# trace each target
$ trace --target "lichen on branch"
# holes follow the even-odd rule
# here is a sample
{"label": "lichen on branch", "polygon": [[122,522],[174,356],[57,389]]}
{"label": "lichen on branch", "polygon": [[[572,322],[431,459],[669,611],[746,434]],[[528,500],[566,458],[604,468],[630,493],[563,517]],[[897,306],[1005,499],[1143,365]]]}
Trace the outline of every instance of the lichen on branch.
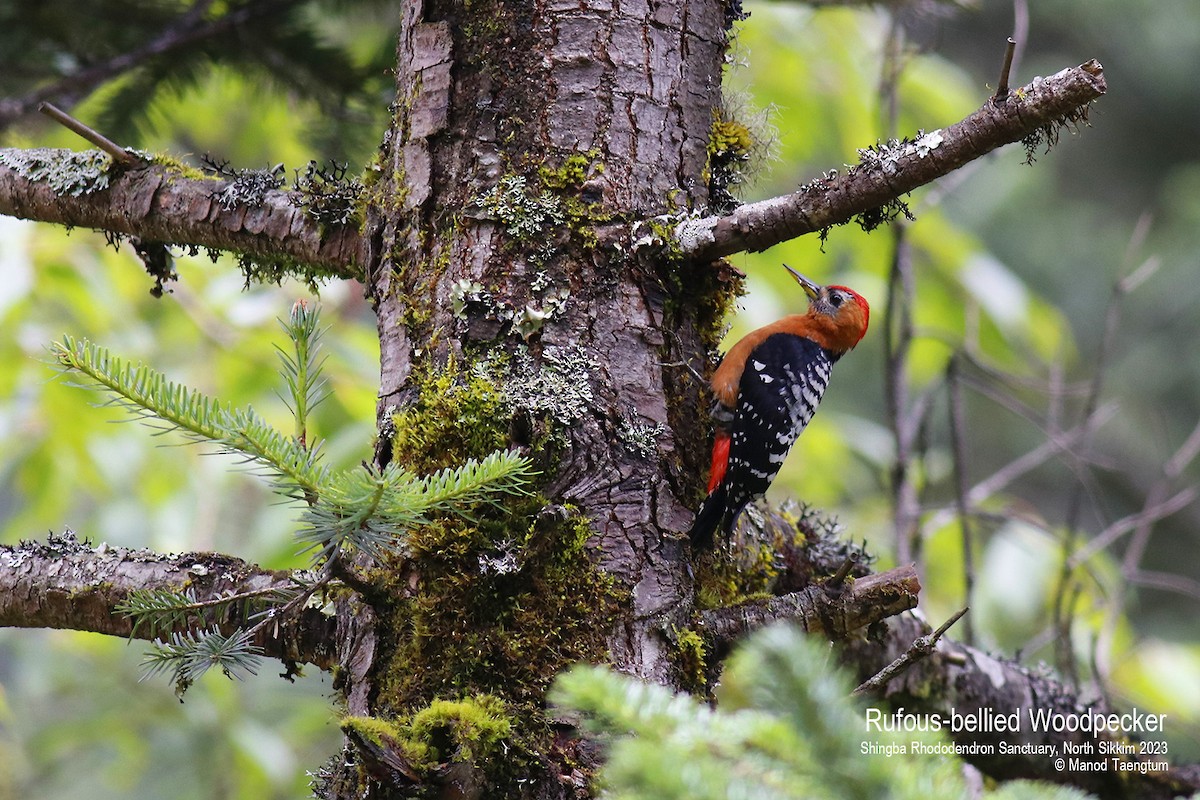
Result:
{"label": "lichen on branch", "polygon": [[902,212],[902,196],[1008,143],[1023,142],[1028,148],[1055,142],[1058,130],[1086,122],[1089,104],[1107,92],[1101,64],[1094,60],[1034,81],[1002,98],[990,98],[978,111],[949,127],[859,150],[860,161],[844,172],[833,170],[801,187],[797,192],[741,206],[727,215],[683,219],[674,228],[674,240],[680,255],[699,263],[745,251],[758,251],[805,234],[824,231],[858,218],[865,227],[875,227]]}

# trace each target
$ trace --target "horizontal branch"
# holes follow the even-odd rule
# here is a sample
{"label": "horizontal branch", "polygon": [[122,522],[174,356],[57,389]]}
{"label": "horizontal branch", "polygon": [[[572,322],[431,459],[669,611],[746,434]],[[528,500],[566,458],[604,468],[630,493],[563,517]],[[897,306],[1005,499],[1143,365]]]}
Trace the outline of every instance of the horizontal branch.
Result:
{"label": "horizontal branch", "polygon": [[831,589],[827,583],[815,584],[784,595],[702,612],[697,629],[719,650],[752,631],[778,620],[793,620],[809,633],[838,640],[873,623],[915,607],[921,587],[914,567],[910,565],[881,573],[871,574],[846,581]]}
{"label": "horizontal branch", "polygon": [[[1101,736],[1078,730],[1078,721],[1081,716],[1113,713],[1102,701],[1084,700],[1078,691],[1039,671],[963,644],[942,638],[935,653],[911,665],[906,672],[885,685],[878,697],[887,698],[888,704],[920,719],[937,714],[951,739],[964,747],[991,745],[991,752],[978,746],[964,751],[964,758],[996,780],[1036,779],[1069,784],[1104,797],[1135,797],[1152,800],[1192,794],[1200,789],[1200,768],[1194,765],[1177,765],[1167,771],[1138,770],[1139,759],[1162,760],[1166,756],[1111,755],[1092,744]],[[928,624],[913,614],[903,614],[888,620],[884,642],[850,639],[843,645],[842,660],[863,677],[873,675],[910,647],[913,642],[931,632]],[[1061,714],[1075,722],[1076,731],[1034,730],[1030,714]],[[975,714],[975,720],[1017,719],[1016,731],[1001,724],[964,725],[954,732],[949,724],[952,712],[961,715]],[[1056,757],[1037,747],[1053,746],[1058,757],[1069,751],[1081,754],[1071,760],[1091,764],[1093,769],[1055,768]],[[1149,740],[1162,739],[1161,731],[1138,734]],[[1121,770],[1111,767],[1114,757],[1127,766]],[[1082,745],[1080,749],[1064,750],[1064,745]],[[1000,748],[1000,742],[1017,747]],[[905,730],[902,722],[895,730]]]}
{"label": "horizontal branch", "polygon": [[92,152],[0,149],[0,214],[138,237],[142,240],[231,251],[274,263],[286,258],[321,269],[334,277],[357,278],[355,266],[362,263],[362,239],[355,225],[323,226],[293,203],[290,191],[268,190],[257,205],[239,204],[229,207],[216,199],[230,181],[185,175],[178,169],[156,164],[130,169],[88,167],[87,162],[103,164],[108,157]]}
{"label": "horizontal branch", "polygon": [[[88,545],[70,533],[52,537],[45,543],[30,542],[0,546],[0,627],[68,629],[124,637],[132,635],[132,620],[113,611],[134,590],[160,589],[191,590],[201,602],[243,593],[296,589],[289,572],[263,569],[232,557],[210,553],[163,555],[149,551]],[[336,620],[315,609],[305,608],[296,620],[280,620],[278,626],[266,626],[255,642],[268,656],[291,662],[314,664],[324,670],[336,663],[331,643],[336,642]],[[144,628],[135,635],[145,639]]]}
{"label": "horizontal branch", "polygon": [[676,225],[675,236],[681,254],[701,263],[742,251],[760,251],[787,240],[849,222],[861,214],[865,228],[894,217],[896,209],[888,210],[900,197],[1006,144],[1023,141],[1030,147],[1053,144],[1061,127],[1085,122],[1088,105],[1107,91],[1101,65],[1093,59],[1078,67],[1066,69],[1048,78],[1039,78],[1002,99],[992,98],[969,117],[945,129],[920,134],[916,138],[860,150],[861,161],[844,173],[814,180],[795,193],[741,206],[728,215],[686,220]]}

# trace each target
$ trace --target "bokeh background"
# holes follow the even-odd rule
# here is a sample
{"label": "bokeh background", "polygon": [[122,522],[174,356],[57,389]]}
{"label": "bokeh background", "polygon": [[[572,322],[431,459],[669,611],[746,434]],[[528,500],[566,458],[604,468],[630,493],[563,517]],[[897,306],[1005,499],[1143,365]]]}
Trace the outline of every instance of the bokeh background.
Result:
{"label": "bokeh background", "polygon": [[[749,125],[755,142],[740,195],[748,200],[779,194],[855,160],[857,147],[954,123],[981,105],[996,87],[1006,37],[1023,30],[1014,86],[1096,57],[1111,87],[1082,128],[1065,131],[1051,152],[1006,148],[907,199],[917,219],[903,231],[911,262],[913,339],[903,361],[910,402],[929,407],[909,472],[921,503],[919,557],[925,613],[936,622],[966,602],[962,534],[957,516],[947,368],[960,353],[966,485],[973,485],[1082,420],[1093,386],[1106,415],[1094,433],[981,499],[972,520],[972,633],[978,644],[1032,663],[1053,658],[1051,614],[1071,521],[1077,548],[1144,506],[1155,491],[1189,500],[1200,466],[1162,472],[1200,421],[1200,314],[1200,149],[1195,144],[1200,112],[1200,9],[1188,0],[982,0],[967,7],[918,2],[893,13],[884,8],[815,9],[785,2],[747,2],[727,76],[727,113]],[[95,542],[175,552],[211,548],[281,569],[305,563],[291,537],[294,513],[230,459],[159,436],[64,379],[49,364],[48,345],[64,333],[85,336],[286,426],[273,345],[283,340],[277,321],[307,289],[301,285],[247,289],[231,260],[182,256],[174,292],[158,301],[128,246],[115,250],[98,234],[0,219],[0,540],[38,539],[68,529]],[[270,664],[245,683],[207,676],[179,702],[163,679],[138,682],[141,645],[67,632],[0,630],[0,798],[281,798],[307,795],[306,769],[314,769],[340,745],[325,679],[314,673],[288,685]],[[150,64],[101,88],[73,111],[120,142],[196,160],[206,153],[239,167],[304,167],[310,159],[366,164],[385,126],[395,2],[310,2],[286,18],[187,55]],[[778,264],[785,261],[819,281],[851,284],[873,303],[873,331],[839,367],[820,413],[802,438],[771,496],[804,500],[838,517],[848,537],[865,541],[885,566],[896,554],[891,483],[896,457],[885,375],[885,315],[896,234],[845,227],[731,260],[749,277],[731,337],[798,307],[802,298]],[[1127,532],[1083,560],[1069,577],[1078,672],[1119,702],[1168,715],[1172,759],[1200,761],[1200,537],[1196,503],[1155,522],[1131,566]],[[141,0],[89,4],[0,2],[0,95],[18,96],[87,58],[136,46],[176,4]],[[349,465],[369,455],[378,362],[373,320],[354,284],[330,284],[321,289],[332,397],[317,412],[332,460]],[[74,136],[37,118],[0,130],[0,145],[83,147]],[[1131,274],[1138,280],[1112,310],[1113,286]]]}

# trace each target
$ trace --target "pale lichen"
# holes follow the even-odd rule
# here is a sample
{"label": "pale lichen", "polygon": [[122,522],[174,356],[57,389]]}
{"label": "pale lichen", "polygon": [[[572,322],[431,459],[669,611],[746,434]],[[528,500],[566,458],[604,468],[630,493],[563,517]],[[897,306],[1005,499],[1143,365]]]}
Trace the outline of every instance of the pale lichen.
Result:
{"label": "pale lichen", "polygon": [[46,183],[55,194],[78,197],[106,189],[109,185],[109,171],[113,164],[111,156],[97,150],[77,151],[55,148],[36,148],[32,149],[0,149],[0,165],[8,167],[27,180]]}
{"label": "pale lichen", "polygon": [[643,458],[652,458],[657,451],[658,439],[667,429],[664,424],[653,424],[642,422],[635,414],[625,414],[620,418],[617,430],[618,438],[631,452]]}
{"label": "pale lichen", "polygon": [[559,197],[545,190],[535,194],[530,191],[525,177],[518,175],[504,175],[497,185],[475,197],[472,202],[486,213],[505,225],[508,234],[519,239],[529,239],[541,234],[549,227],[562,225],[567,221]]}
{"label": "pale lichen", "polygon": [[242,207],[258,207],[264,203],[267,193],[282,187],[284,167],[282,162],[271,169],[239,170],[233,171],[233,178],[218,192],[214,193],[213,198],[224,210],[229,211]]}
{"label": "pale lichen", "polygon": [[522,311],[516,314],[514,321],[516,329],[524,339],[528,340],[543,327],[545,323],[562,314],[570,294],[569,289],[561,289],[548,293],[542,300],[541,307],[529,302]]}
{"label": "pale lichen", "polygon": [[[598,365],[584,348],[577,345],[565,346],[546,346],[540,363],[535,362],[528,349],[520,346],[514,353],[507,372],[500,384],[501,395],[504,403],[511,411],[521,410],[535,416],[547,416],[568,427],[584,416],[593,402],[594,397],[589,378]],[[479,368],[490,373],[497,371],[496,363],[484,361]]]}

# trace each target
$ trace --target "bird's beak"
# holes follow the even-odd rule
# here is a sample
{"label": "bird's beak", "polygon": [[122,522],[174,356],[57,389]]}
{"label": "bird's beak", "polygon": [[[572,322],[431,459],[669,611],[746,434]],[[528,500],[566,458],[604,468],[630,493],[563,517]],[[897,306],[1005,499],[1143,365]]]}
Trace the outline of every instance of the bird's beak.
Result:
{"label": "bird's beak", "polygon": [[803,275],[799,273],[786,264],[783,264],[784,268],[790,273],[803,289],[810,300],[816,300],[819,295],[821,287]]}

